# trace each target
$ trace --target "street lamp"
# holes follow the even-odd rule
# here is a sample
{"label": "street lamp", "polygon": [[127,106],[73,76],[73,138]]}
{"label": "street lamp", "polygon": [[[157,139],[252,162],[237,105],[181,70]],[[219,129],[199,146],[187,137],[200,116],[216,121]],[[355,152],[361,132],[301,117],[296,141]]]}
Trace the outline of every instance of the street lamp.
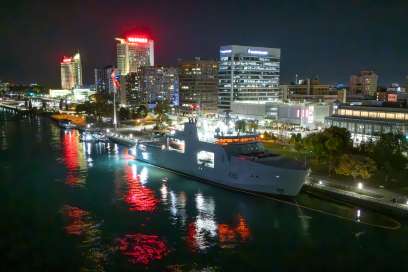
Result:
{"label": "street lamp", "polygon": [[359,190],[363,189],[363,183],[359,182],[357,185],[357,187]]}

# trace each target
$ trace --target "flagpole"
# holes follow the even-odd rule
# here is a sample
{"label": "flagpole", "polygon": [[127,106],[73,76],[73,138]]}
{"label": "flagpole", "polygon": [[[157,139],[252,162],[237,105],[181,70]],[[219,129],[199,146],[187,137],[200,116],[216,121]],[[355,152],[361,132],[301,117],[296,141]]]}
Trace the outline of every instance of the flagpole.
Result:
{"label": "flagpole", "polygon": [[113,98],[113,107],[114,111],[113,116],[113,121],[115,132],[117,129],[117,123],[116,108],[116,89],[115,87]]}
{"label": "flagpole", "polygon": [[118,85],[119,85],[117,81],[116,75],[117,69],[113,69],[111,76],[113,87],[114,92],[113,93],[113,109],[114,111],[113,116],[113,121],[114,129],[116,132],[117,128],[117,120],[116,103],[116,94],[118,90]]}

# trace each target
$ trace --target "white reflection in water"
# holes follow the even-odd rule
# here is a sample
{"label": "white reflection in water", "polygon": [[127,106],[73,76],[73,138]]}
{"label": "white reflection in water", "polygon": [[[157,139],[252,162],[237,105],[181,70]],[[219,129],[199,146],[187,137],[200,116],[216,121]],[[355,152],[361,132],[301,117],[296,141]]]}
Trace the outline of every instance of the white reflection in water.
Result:
{"label": "white reflection in water", "polygon": [[87,154],[90,155],[91,153],[91,143],[87,143]]}
{"label": "white reflection in water", "polygon": [[217,223],[215,220],[215,203],[213,198],[205,199],[201,193],[197,193],[195,197],[196,206],[198,213],[196,217],[195,224],[195,238],[197,247],[202,250],[208,248],[210,245],[210,239],[207,237],[215,238],[217,235]]}
{"label": "white reflection in water", "polygon": [[162,202],[166,205],[167,204],[167,200],[168,190],[167,185],[164,183],[163,183],[160,189]]}
{"label": "white reflection in water", "polygon": [[140,174],[140,181],[142,185],[146,184],[148,179],[148,169],[145,167],[144,166]]}
{"label": "white reflection in water", "polygon": [[137,168],[136,164],[132,164],[132,168],[131,166],[132,172],[132,178],[135,179],[137,178]]}
{"label": "white reflection in water", "polygon": [[173,222],[174,223],[175,223],[180,220],[181,225],[185,227],[187,216],[186,209],[187,198],[185,192],[181,192],[177,195],[172,191],[169,192],[170,200],[170,212],[172,216]]}

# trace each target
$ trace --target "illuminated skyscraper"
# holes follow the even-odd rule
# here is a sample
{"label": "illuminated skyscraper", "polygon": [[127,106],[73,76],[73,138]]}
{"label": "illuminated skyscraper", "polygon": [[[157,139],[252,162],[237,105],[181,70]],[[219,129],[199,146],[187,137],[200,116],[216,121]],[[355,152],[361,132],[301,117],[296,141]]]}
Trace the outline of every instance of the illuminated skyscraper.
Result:
{"label": "illuminated skyscraper", "polygon": [[81,54],[77,53],[72,57],[64,57],[61,63],[61,85],[62,89],[72,89],[76,87],[81,87],[82,85],[82,68],[80,55]]}
{"label": "illuminated skyscraper", "polygon": [[180,102],[181,109],[185,112],[190,112],[196,110],[206,113],[213,113],[217,112],[218,86],[218,63],[214,60],[203,60],[199,58],[195,58],[194,60],[184,60],[179,62]]}
{"label": "illuminated skyscraper", "polygon": [[117,42],[117,67],[119,71],[122,76],[137,72],[143,66],[154,66],[154,41],[150,39],[145,36],[137,35],[133,35],[125,38],[116,38]]}
{"label": "illuminated skyscraper", "polygon": [[242,101],[278,101],[280,98],[279,81],[280,75],[280,60],[281,50],[277,48],[271,48],[231,45],[229,46],[222,46],[220,49],[220,60],[218,76],[219,78],[218,110],[229,110],[232,102],[237,100]]}

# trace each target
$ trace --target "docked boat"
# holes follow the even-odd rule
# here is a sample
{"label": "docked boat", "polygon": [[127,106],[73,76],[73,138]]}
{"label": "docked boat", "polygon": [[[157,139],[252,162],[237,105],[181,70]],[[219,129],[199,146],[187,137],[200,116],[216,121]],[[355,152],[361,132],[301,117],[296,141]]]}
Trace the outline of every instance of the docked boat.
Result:
{"label": "docked boat", "polygon": [[65,119],[63,119],[58,121],[58,126],[59,126],[63,128],[68,129],[76,128],[77,126],[71,122],[72,121]]}
{"label": "docked boat", "polygon": [[95,131],[85,130],[81,132],[80,140],[84,142],[107,142],[108,140],[107,136],[103,133],[99,131]]}
{"label": "docked boat", "polygon": [[265,151],[263,145],[259,141],[259,135],[240,135],[230,136],[216,135],[213,142],[201,141],[198,136],[196,120],[190,119],[188,123],[184,123],[184,131],[177,131],[173,134],[166,135],[159,139],[151,141],[140,141],[129,151],[138,160],[212,183],[237,190],[293,197],[297,195],[305,181],[307,170],[303,163],[274,154]]}

